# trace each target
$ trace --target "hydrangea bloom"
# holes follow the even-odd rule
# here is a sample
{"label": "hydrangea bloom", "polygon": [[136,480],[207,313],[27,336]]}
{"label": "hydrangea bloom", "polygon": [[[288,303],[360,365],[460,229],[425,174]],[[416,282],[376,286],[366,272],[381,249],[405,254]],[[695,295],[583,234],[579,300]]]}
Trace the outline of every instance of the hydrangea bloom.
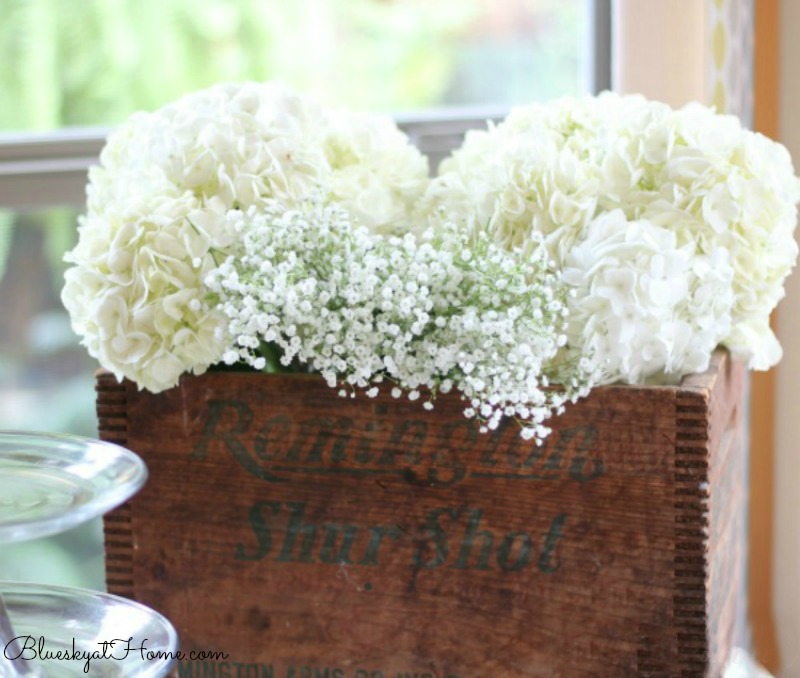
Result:
{"label": "hydrangea bloom", "polygon": [[101,157],[101,166],[91,169],[86,213],[80,221],[78,246],[66,256],[75,266],[68,270],[62,299],[71,316],[73,326],[92,355],[120,378],[126,376],[155,393],[174,385],[183,371],[201,372],[220,359],[227,343],[217,330],[224,321],[219,311],[206,303],[201,277],[232,251],[238,239],[225,215],[232,208],[260,207],[269,199],[291,206],[322,186],[331,192],[328,197],[354,213],[369,230],[388,233],[402,225],[427,186],[427,162],[388,119],[326,110],[278,85],[249,83],[242,85],[221,85],[190,95],[151,114],[138,113],[111,135]]}
{"label": "hydrangea bloom", "polygon": [[[442,164],[439,176],[430,187],[426,203],[434,221],[456,219],[474,233],[486,229],[506,248],[524,246],[536,233],[544,236],[550,255],[579,290],[572,306],[573,317],[587,319],[591,309],[604,309],[582,333],[584,351],[592,350],[606,370],[615,365],[616,373],[607,373],[606,380],[642,381],[658,373],[675,381],[685,372],[705,369],[712,346],[719,342],[756,369],[766,369],[780,359],[780,348],[768,325],[769,314],[783,295],[783,282],[795,263],[798,250],[793,234],[800,191],[787,150],[759,134],[743,130],[735,117],[718,115],[697,104],[677,111],[638,96],[605,95],[516,108],[501,125],[469,133],[463,146]],[[642,296],[655,266],[670,265],[660,274],[670,281],[682,257],[688,272],[675,281],[688,295],[682,304],[668,295],[660,312],[655,297]],[[626,295],[613,294],[609,281],[628,276]],[[620,314],[622,299],[631,306],[627,322]],[[667,248],[662,259],[655,257],[655,242]],[[614,227],[628,232],[623,241],[613,235]],[[633,342],[626,348],[613,339],[623,337]],[[622,263],[623,250],[634,259]],[[616,259],[608,261],[606,244]],[[603,216],[618,211],[608,222]]]}
{"label": "hydrangea bloom", "polygon": [[681,375],[705,370],[712,351],[730,331],[733,270],[724,250],[716,250],[720,257],[717,261],[697,254],[693,242],[679,246],[675,232],[645,220],[627,221],[621,209],[602,214],[588,224],[586,237],[569,252],[564,263],[564,280],[577,291],[572,307],[570,333],[571,342],[597,358],[601,372],[600,381],[624,380],[629,383],[640,383],[648,379],[674,380]]}
{"label": "hydrangea bloom", "polygon": [[[223,357],[228,364],[243,361],[261,370],[268,366],[262,350],[265,344],[278,347],[284,367],[296,361],[323,375],[331,387],[343,387],[342,396],[360,387],[373,397],[386,380],[415,401],[423,388],[431,397],[424,402],[430,408],[436,393],[457,389],[467,402],[465,415],[480,418],[484,430],[496,428],[503,416],[511,416],[523,423],[522,435],[540,442],[549,431],[543,422],[567,402],[587,393],[590,377],[583,363],[558,362],[559,352],[566,342],[564,286],[547,269],[549,263],[543,246],[527,254],[507,252],[484,238],[476,241],[448,224],[427,233],[420,243],[413,236],[377,238],[340,206],[316,202],[292,211],[276,202],[263,209],[229,213],[233,230],[242,234],[243,251],[206,275],[206,286],[217,296],[235,344]],[[567,388],[545,389],[552,379]]]}

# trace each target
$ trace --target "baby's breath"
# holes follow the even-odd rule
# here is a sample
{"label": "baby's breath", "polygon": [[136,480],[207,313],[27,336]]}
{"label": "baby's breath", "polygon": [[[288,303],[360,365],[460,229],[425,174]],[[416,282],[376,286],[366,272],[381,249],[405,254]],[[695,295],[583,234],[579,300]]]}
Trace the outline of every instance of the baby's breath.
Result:
{"label": "baby's breath", "polygon": [[[360,389],[374,398],[385,383],[393,396],[422,401],[425,409],[433,409],[436,393],[457,389],[465,401],[465,416],[478,418],[481,430],[495,430],[504,415],[519,421],[524,437],[541,442],[549,431],[542,423],[566,403],[588,393],[591,378],[585,362],[557,362],[566,340],[566,291],[559,278],[550,271],[547,253],[541,244],[525,253],[505,250],[483,234],[474,237],[447,223],[417,239],[413,236],[380,238],[361,226],[341,207],[314,199],[300,209],[288,209],[272,201],[259,210],[229,212],[232,228],[242,234],[242,251],[206,276],[205,284],[217,297],[235,345],[223,356],[228,363],[243,361],[255,367],[263,366],[262,348],[266,342],[279,348],[282,365],[300,364],[320,374],[345,397]],[[550,383],[564,384],[564,388],[548,388]]]}

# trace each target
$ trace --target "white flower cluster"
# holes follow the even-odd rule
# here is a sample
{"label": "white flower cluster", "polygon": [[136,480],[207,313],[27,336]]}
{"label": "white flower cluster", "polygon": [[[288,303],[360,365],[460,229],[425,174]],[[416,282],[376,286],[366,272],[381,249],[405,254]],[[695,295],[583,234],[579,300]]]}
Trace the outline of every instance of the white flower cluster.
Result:
{"label": "white flower cluster", "polygon": [[218,362],[244,362],[267,369],[275,351],[284,364],[317,371],[348,395],[361,388],[373,396],[383,382],[430,407],[437,393],[457,389],[485,429],[495,428],[503,415],[519,419],[525,435],[542,441],[546,417],[599,382],[670,382],[706,368],[713,349],[722,344],[754,368],[765,369],[779,360],[780,348],[769,327],[769,314],[783,295],[783,282],[798,256],[794,236],[800,187],[786,149],[762,136],[743,130],[737,120],[694,104],[678,111],[642,98],[607,94],[515,109],[502,124],[471,133],[430,182],[425,159],[388,118],[323,108],[272,83],[217,86],[188,96],[152,114],[137,114],[111,136],[90,179],[86,212],[61,297],[84,344],[103,366],[155,393],[173,386],[184,372],[200,373]]}
{"label": "white flower cluster", "polygon": [[260,207],[273,198],[288,206],[301,202],[312,191],[323,185],[343,208],[350,211],[370,230],[383,233],[402,228],[427,186],[427,161],[388,118],[326,110],[274,83],[239,85],[221,85],[190,95],[151,114],[137,114],[111,135],[101,157],[101,166],[90,170],[87,214],[80,219],[79,243],[66,259],[75,265],[68,270],[62,297],[75,329],[90,352],[106,368],[156,393],[174,385],[184,371],[199,373],[220,360],[227,343],[220,329],[225,318],[206,302],[201,278],[236,247],[238,237],[225,215],[232,208]]}
{"label": "white flower cluster", "polygon": [[592,356],[601,356],[599,382],[623,380],[628,383],[640,383],[648,377],[667,378],[703,371],[707,366],[711,353],[730,330],[731,320],[733,270],[725,249],[714,249],[714,258],[697,253],[692,242],[679,247],[675,232],[646,220],[628,221],[620,209],[600,215],[589,224],[586,235],[565,257],[563,278],[576,292],[572,306],[570,335]]}
{"label": "white flower cluster", "polygon": [[486,131],[470,131],[463,146],[444,162],[425,199],[433,222],[456,220],[474,233],[486,229],[506,248],[521,247],[538,233],[543,236],[551,256],[577,293],[571,303],[570,343],[585,354],[592,351],[607,381],[677,380],[684,374],[706,369],[712,350],[721,343],[754,369],[766,369],[779,361],[781,350],[769,327],[769,314],[783,295],[783,282],[795,263],[798,249],[793,236],[800,193],[788,151],[765,137],[742,129],[735,117],[717,115],[703,106],[691,105],[677,111],[638,96],[623,97],[608,93],[593,98],[569,99],[515,109],[503,123]]}
{"label": "white flower cluster", "polygon": [[[243,361],[258,369],[266,369],[269,346],[278,347],[283,367],[297,362],[320,374],[344,396],[362,388],[373,398],[382,384],[390,382],[395,398],[405,391],[411,400],[423,397],[429,410],[437,393],[457,389],[468,403],[464,414],[480,419],[483,430],[496,428],[504,415],[520,421],[523,436],[540,442],[549,431],[543,422],[566,403],[588,393],[590,376],[585,370],[587,361],[559,362],[558,354],[566,342],[564,286],[549,271],[545,248],[532,246],[527,253],[508,252],[481,236],[475,239],[447,223],[418,241],[414,236],[378,238],[341,206],[316,200],[294,210],[272,201],[260,208],[228,213],[230,228],[242,236],[242,252],[206,275],[205,282],[229,321],[228,332],[234,344],[223,356],[228,364]],[[563,389],[547,388],[552,379],[567,386]]]}

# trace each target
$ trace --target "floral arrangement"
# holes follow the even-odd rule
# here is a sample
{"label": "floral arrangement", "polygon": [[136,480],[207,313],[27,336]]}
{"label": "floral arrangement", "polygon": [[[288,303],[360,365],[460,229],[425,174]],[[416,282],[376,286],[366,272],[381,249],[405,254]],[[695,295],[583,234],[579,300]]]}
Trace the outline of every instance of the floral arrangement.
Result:
{"label": "floral arrangement", "polygon": [[696,105],[677,111],[645,99],[607,94],[514,109],[503,123],[473,133],[430,180],[425,159],[388,118],[325,108],[272,83],[219,86],[191,95],[152,114],[137,114],[113,134],[90,176],[87,207],[62,296],[76,332],[104,367],[156,393],[175,385],[184,372],[200,373],[220,363],[260,369],[317,371],[342,397],[375,396],[382,387],[433,408],[437,394],[456,390],[465,401],[465,416],[478,418],[482,430],[495,429],[504,416],[518,420],[523,436],[540,443],[549,431],[545,420],[601,383],[675,382],[685,374],[704,370],[718,344],[759,370],[778,361],[781,351],[767,321],[798,254],[793,235],[800,189],[788,153],[781,145],[741,128],[737,120]]}

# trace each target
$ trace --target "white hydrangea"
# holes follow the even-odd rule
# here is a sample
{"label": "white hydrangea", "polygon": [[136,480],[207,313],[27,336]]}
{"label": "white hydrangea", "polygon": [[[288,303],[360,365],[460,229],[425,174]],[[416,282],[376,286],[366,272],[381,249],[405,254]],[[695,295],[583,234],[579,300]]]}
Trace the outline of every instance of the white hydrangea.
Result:
{"label": "white hydrangea", "polygon": [[427,162],[390,121],[381,117],[326,110],[274,83],[221,85],[190,95],[153,113],[138,113],[111,135],[101,155],[101,164],[90,171],[86,213],[80,220],[78,246],[65,258],[75,266],[68,270],[62,297],[75,329],[92,355],[119,378],[127,377],[154,393],[173,386],[182,372],[201,372],[220,359],[226,347],[223,316],[207,303],[201,277],[235,249],[239,238],[225,216],[231,208],[262,207],[268,199],[292,206],[322,186],[330,190],[329,198],[352,210],[366,227],[378,233],[401,229],[427,186]]}
{"label": "white hydrangea", "polygon": [[[541,442],[549,431],[543,422],[567,402],[587,393],[591,376],[584,361],[577,364],[556,360],[567,339],[563,331],[567,314],[563,284],[547,270],[548,260],[543,246],[524,256],[519,252],[507,252],[484,237],[476,241],[450,224],[429,232],[418,242],[413,236],[378,238],[341,206],[315,201],[293,211],[274,201],[263,208],[228,213],[232,229],[243,235],[243,251],[206,275],[206,286],[217,296],[235,346],[223,356],[227,363],[245,362],[259,369],[270,368],[267,358],[276,350],[283,368],[297,363],[319,373],[344,396],[363,388],[372,398],[386,381],[397,398],[404,390],[410,400],[422,399],[429,410],[438,391],[458,390],[466,401],[465,415],[479,418],[484,430],[496,428],[504,415],[520,420],[523,435]],[[551,381],[565,384],[565,389],[546,389]]]}
{"label": "white hydrangea", "polygon": [[[635,237],[655,236],[654,226],[670,231],[674,237],[673,252],[691,252],[687,264],[690,270],[687,302],[663,313],[677,313],[682,328],[692,327],[690,337],[679,333],[668,350],[665,343],[666,329],[657,336],[634,337],[635,346],[661,341],[662,349],[644,356],[609,341],[609,328],[598,319],[592,323],[599,335],[583,332],[585,350],[592,346],[602,364],[619,366],[618,379],[639,380],[663,371],[673,380],[703,363],[695,354],[712,340],[714,324],[727,330],[716,340],[755,369],[766,369],[780,359],[780,348],[769,327],[768,316],[783,294],[783,281],[794,265],[798,249],[793,235],[800,188],[787,149],[763,136],[744,130],[734,117],[717,115],[696,103],[678,111],[639,96],[603,95],[515,108],[501,125],[468,133],[464,145],[442,164],[425,200],[433,222],[455,219],[473,233],[487,229],[505,248],[522,247],[537,234],[543,234],[550,255],[561,270],[570,264],[570,279],[581,282],[572,308],[575,317],[584,317],[588,307],[604,307],[605,297],[584,299],[606,284],[590,280],[595,273],[608,277],[616,264],[602,261],[604,254],[589,249],[615,222],[623,229],[636,222]],[[655,306],[630,309],[633,315],[649,318]],[[644,275],[647,266],[633,261],[627,271]],[[596,226],[595,221],[616,210],[624,214]],[[651,332],[654,326],[649,322],[636,325],[636,332]],[[723,287],[731,270],[730,294]],[[719,295],[713,302],[708,297],[712,290]]]}
{"label": "white hydrangea", "polygon": [[332,111],[323,140],[323,151],[332,171],[328,180],[331,198],[342,205],[373,233],[390,234],[402,233],[408,230],[409,222],[429,184],[427,159],[410,144],[408,138],[389,117],[346,110]]}
{"label": "white hydrangea", "polygon": [[570,341],[601,360],[599,382],[623,380],[629,383],[640,383],[650,380],[675,382],[684,374],[704,371],[708,366],[712,351],[730,331],[733,271],[725,251],[718,248],[716,259],[696,254],[693,243],[679,245],[674,232],[645,220],[628,221],[620,209],[599,216],[588,225],[586,237],[568,254],[564,263],[564,280],[577,290],[570,318]]}

